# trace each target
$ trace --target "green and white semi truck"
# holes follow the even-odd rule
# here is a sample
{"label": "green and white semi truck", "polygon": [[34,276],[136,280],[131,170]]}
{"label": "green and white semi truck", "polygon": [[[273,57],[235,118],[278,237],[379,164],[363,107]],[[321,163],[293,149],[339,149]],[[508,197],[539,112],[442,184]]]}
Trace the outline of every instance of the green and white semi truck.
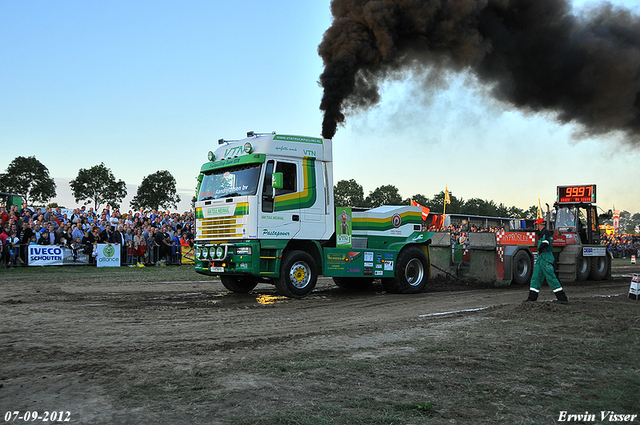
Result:
{"label": "green and white semi truck", "polygon": [[216,150],[209,153],[208,161],[202,165],[198,179],[195,207],[196,213],[195,270],[202,275],[219,276],[224,286],[231,291],[243,293],[251,291],[260,282],[274,284],[279,293],[288,297],[303,298],[314,289],[319,275],[330,276],[339,287],[356,289],[370,285],[374,279],[381,279],[386,291],[396,293],[417,293],[424,290],[430,275],[429,245],[432,233],[422,231],[422,212],[420,207],[404,206],[385,206],[363,211],[334,206],[332,156],[332,141],[327,139],[270,133],[258,134],[250,131],[245,139],[230,141],[221,139]]}

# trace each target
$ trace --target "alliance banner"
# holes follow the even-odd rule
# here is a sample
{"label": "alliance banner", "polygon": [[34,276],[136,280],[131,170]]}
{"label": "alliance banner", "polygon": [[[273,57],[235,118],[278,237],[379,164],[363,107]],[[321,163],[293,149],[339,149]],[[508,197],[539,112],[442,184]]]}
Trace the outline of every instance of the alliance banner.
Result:
{"label": "alliance banner", "polygon": [[120,250],[119,245],[103,244],[97,244],[96,257],[96,261],[97,267],[118,267],[121,265]]}

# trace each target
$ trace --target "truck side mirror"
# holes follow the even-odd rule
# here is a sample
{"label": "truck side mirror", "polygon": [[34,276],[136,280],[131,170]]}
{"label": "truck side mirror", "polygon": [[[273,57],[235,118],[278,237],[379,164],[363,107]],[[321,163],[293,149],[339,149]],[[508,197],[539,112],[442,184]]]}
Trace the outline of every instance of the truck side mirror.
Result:
{"label": "truck side mirror", "polygon": [[283,188],[283,173],[281,172],[274,172],[272,175],[272,187],[277,190]]}

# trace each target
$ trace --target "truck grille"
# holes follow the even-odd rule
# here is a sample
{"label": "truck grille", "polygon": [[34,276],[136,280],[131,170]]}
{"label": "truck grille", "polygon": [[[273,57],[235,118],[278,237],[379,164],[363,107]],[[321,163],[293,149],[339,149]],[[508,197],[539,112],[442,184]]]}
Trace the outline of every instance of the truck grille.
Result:
{"label": "truck grille", "polygon": [[203,240],[237,238],[242,238],[242,221],[243,215],[220,218],[205,218],[197,220],[197,240]]}

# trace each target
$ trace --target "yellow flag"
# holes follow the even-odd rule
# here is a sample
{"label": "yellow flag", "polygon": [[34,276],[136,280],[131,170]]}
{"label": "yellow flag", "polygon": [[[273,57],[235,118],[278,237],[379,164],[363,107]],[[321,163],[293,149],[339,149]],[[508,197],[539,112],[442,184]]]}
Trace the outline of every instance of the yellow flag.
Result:
{"label": "yellow flag", "polygon": [[450,204],[451,202],[448,190],[446,184],[445,189],[444,197],[444,201],[446,204]]}
{"label": "yellow flag", "polygon": [[536,218],[542,218],[542,212],[540,200],[540,196],[539,195],[538,202],[537,214]]}

